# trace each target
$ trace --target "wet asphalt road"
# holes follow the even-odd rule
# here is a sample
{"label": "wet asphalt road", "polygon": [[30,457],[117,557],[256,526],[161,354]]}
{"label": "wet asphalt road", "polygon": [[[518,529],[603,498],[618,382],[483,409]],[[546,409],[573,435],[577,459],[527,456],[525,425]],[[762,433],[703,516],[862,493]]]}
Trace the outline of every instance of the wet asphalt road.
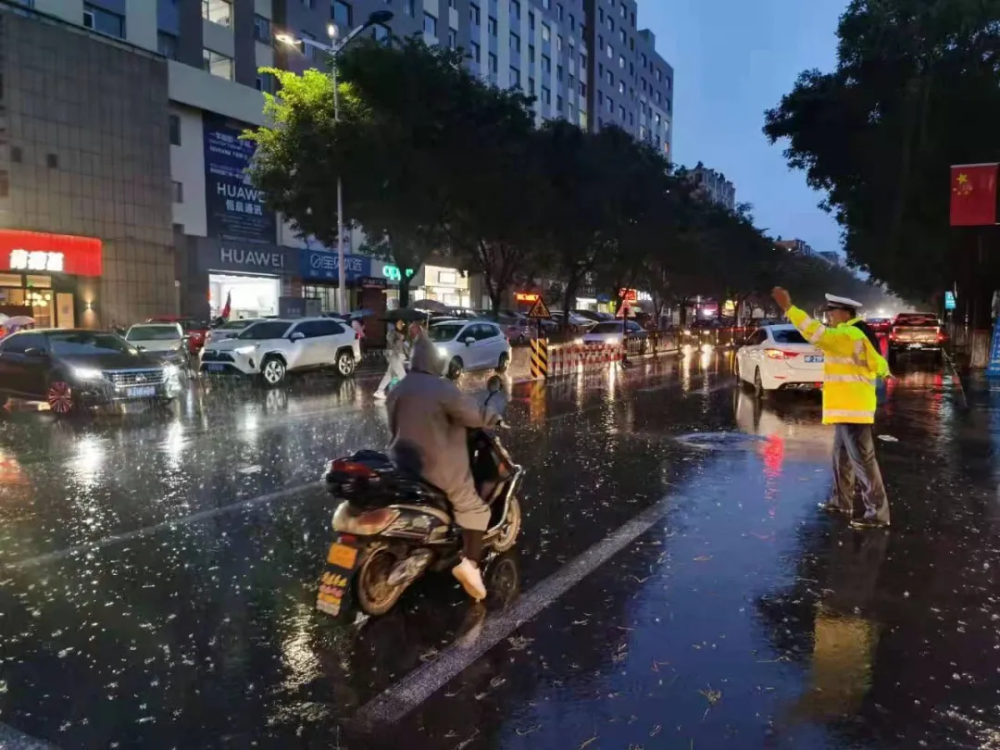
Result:
{"label": "wet asphalt road", "polygon": [[[62,421],[45,414],[15,413],[0,423],[0,717],[0,748],[29,747],[32,739],[60,748],[653,748],[1000,748],[997,473],[1000,442],[1000,395],[974,380],[963,394],[950,376],[910,371],[894,383],[877,427],[881,464],[894,509],[891,533],[854,532],[815,509],[830,490],[830,431],[820,426],[818,399],[796,396],[759,403],[734,386],[726,356],[695,355],[563,383],[534,394],[528,385],[515,385],[506,444],[528,471],[523,493],[525,527],[517,551],[492,562],[487,576],[496,592],[482,621],[446,575],[422,580],[393,613],[358,627],[333,622],[313,610],[332,504],[316,483],[326,458],[387,441],[386,411],[369,397],[377,378],[303,381],[281,391],[195,386],[176,412]],[[394,722],[363,722],[402,700],[411,710]]]}

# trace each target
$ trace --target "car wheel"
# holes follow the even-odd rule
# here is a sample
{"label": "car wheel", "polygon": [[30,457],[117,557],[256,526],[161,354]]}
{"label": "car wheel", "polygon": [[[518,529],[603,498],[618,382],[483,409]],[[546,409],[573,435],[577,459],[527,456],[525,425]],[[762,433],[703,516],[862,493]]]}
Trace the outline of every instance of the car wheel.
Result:
{"label": "car wheel", "polygon": [[349,377],[354,373],[356,366],[355,358],[352,351],[343,351],[338,354],[336,363],[337,371],[342,377]]}
{"label": "car wheel", "polygon": [[47,390],[46,399],[51,411],[60,415],[66,415],[72,413],[76,408],[75,396],[71,385],[67,382],[58,377],[51,381]]}
{"label": "car wheel", "polygon": [[744,383],[740,367],[739,357],[738,355],[734,357],[734,375],[737,381],[737,386],[742,386]]}
{"label": "car wheel", "polygon": [[510,365],[510,355],[505,352],[500,355],[497,368],[497,372],[502,373],[506,372]]}
{"label": "car wheel", "polygon": [[261,367],[261,374],[266,385],[270,387],[276,386],[284,380],[287,370],[284,362],[277,356],[266,357]]}
{"label": "car wheel", "polygon": [[456,380],[461,377],[464,371],[464,364],[460,357],[454,357],[450,362],[448,366],[448,372],[447,374],[449,379]]}
{"label": "car wheel", "polygon": [[759,368],[755,369],[754,384],[754,393],[757,399],[761,399],[764,397],[765,393]]}

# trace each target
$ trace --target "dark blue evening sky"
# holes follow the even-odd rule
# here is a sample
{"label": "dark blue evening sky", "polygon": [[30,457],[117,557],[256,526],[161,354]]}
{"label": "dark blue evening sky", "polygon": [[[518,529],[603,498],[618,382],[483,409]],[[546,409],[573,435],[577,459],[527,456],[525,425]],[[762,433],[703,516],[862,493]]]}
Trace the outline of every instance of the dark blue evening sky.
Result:
{"label": "dark blue evening sky", "polygon": [[816,206],[822,196],[807,187],[803,173],[787,169],[780,144],[770,147],[762,132],[764,110],[777,104],[784,93],[790,91],[799,72],[809,68],[832,69],[836,61],[836,26],[848,0],[639,0],[638,26],[650,28],[656,36],[658,50],[675,69],[673,156],[676,163],[692,166],[700,160],[707,166],[720,170],[736,184],[737,200],[753,204],[757,225],[773,236],[798,237],[810,243],[815,250],[840,250],[838,227],[831,217]]}

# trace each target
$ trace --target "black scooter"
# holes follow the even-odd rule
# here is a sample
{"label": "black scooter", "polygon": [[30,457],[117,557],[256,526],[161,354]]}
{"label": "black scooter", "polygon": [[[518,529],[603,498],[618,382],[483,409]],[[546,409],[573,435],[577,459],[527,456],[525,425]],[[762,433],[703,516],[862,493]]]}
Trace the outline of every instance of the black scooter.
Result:
{"label": "black scooter", "polygon": [[[374,616],[389,612],[406,589],[428,570],[445,571],[458,563],[462,540],[445,493],[416,476],[400,470],[385,454],[368,450],[329,462],[325,477],[327,490],[341,501],[334,514],[332,524],[336,536],[327,553],[326,568],[319,586],[317,609],[336,618],[346,612],[351,593],[363,613]],[[513,461],[494,430],[469,430],[470,463],[478,492],[491,507],[491,518],[485,539],[485,548],[502,554],[515,546],[523,522],[517,494],[524,470]],[[506,403],[500,378],[495,376],[489,379],[483,411],[500,416]]]}

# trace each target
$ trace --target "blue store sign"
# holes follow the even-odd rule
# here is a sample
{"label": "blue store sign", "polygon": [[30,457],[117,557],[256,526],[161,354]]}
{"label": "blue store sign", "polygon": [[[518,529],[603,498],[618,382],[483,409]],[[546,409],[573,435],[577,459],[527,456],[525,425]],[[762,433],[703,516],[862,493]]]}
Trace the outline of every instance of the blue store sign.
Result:
{"label": "blue store sign", "polygon": [[[303,250],[301,254],[300,271],[301,277],[306,280],[320,280],[337,282],[339,278],[339,258],[337,253],[323,250]],[[356,282],[363,277],[371,276],[371,260],[369,256],[345,254],[345,271],[347,283]]]}

